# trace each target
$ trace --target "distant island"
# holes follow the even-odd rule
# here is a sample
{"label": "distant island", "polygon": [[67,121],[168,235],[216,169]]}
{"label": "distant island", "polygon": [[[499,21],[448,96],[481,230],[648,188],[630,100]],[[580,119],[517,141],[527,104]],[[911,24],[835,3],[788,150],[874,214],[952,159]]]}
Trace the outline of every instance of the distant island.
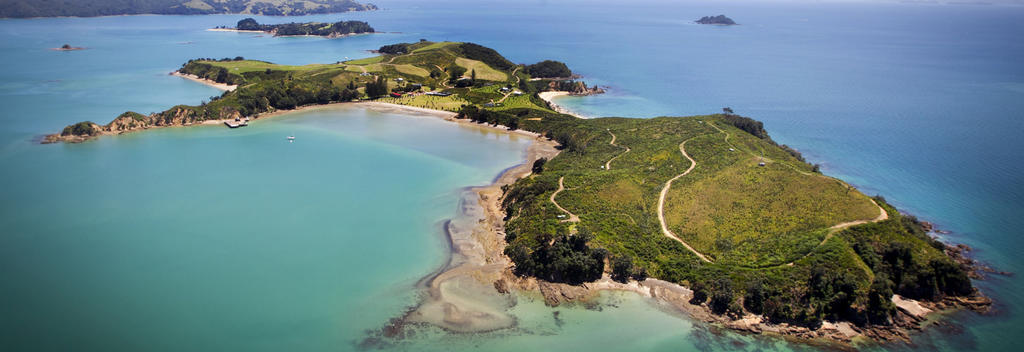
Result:
{"label": "distant island", "polygon": [[[900,212],[881,197],[869,197],[843,181],[822,174],[797,151],[770,138],[762,123],[726,108],[719,114],[683,117],[583,119],[556,111],[541,95],[554,92],[584,94],[595,93],[579,80],[547,77],[574,75],[564,63],[551,60],[529,65],[512,63],[493,49],[472,43],[424,41],[383,46],[378,56],[336,63],[293,66],[236,58],[190,60],[175,73],[225,86],[226,92],[198,105],[179,105],[150,116],[128,111],[104,125],[81,121],[45,138],[44,142],[82,142],[93,138],[153,128],[265,118],[276,112],[360,100],[377,107],[415,109],[459,122],[533,136],[526,163],[508,170],[493,185],[478,189],[480,210],[473,229],[448,228],[455,260],[424,282],[428,289],[423,302],[382,330],[380,337],[397,336],[405,323],[428,323],[459,332],[489,331],[515,326],[501,300],[473,298],[459,292],[480,292],[499,295],[517,290],[539,292],[548,305],[593,300],[601,290],[633,291],[705,320],[731,328],[846,344],[856,338],[909,342],[909,332],[920,328],[929,312],[957,308],[985,310],[992,304],[970,282],[976,268],[962,254],[964,248],[945,245],[929,235],[930,225]],[[446,284],[475,285],[473,290],[442,290]]]}
{"label": "distant island", "polygon": [[268,33],[277,36],[299,36],[306,35],[315,36],[336,37],[366,33],[373,33],[376,31],[368,23],[361,21],[341,21],[333,23],[308,22],[304,23],[268,24],[260,24],[252,18],[246,18],[238,22],[235,28],[221,27],[215,28],[214,30],[256,31]]}
{"label": "distant island", "polygon": [[736,25],[736,23],[730,18],[723,15],[716,16],[705,16],[694,22],[700,24],[726,25]]}
{"label": "distant island", "polygon": [[242,14],[278,16],[293,16],[375,10],[376,6],[372,4],[362,4],[353,0],[143,0],[135,1],[113,0],[62,1],[14,0],[0,0],[0,17],[7,18],[52,17],[64,16],[83,17],[149,14],[172,15]]}
{"label": "distant island", "polygon": [[69,51],[84,50],[87,48],[83,47],[76,47],[72,46],[69,44],[65,44],[60,47],[56,48],[52,48],[51,50],[62,51]]}

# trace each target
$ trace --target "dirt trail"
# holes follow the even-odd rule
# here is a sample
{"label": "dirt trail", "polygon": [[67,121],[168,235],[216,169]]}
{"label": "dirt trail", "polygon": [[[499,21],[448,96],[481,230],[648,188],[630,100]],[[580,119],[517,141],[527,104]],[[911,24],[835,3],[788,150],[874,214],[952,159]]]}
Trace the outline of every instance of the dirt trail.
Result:
{"label": "dirt trail", "polygon": [[[630,151],[630,150],[629,146],[625,147],[625,151],[613,157],[606,162],[605,166],[605,170],[610,170],[611,166],[610,165],[612,161]],[[609,129],[608,131],[610,135],[611,133],[612,138],[609,144],[613,146],[619,147],[621,147],[615,144],[616,137]]]}
{"label": "dirt trail", "polygon": [[564,180],[564,176],[559,178],[559,186],[557,190],[550,196],[550,201],[560,210],[568,215],[568,218],[560,221],[563,222],[579,222],[580,220],[578,216],[570,212],[562,207],[556,202],[555,198],[557,195],[559,193],[565,189],[563,181]]}
{"label": "dirt trail", "polygon": [[693,137],[681,143],[679,148],[684,157],[690,161],[691,163],[690,167],[684,172],[667,181],[660,193],[658,205],[658,215],[662,231],[664,235],[677,241],[684,245],[689,250],[705,262],[712,263],[708,258],[696,250],[684,241],[679,238],[668,229],[664,214],[664,205],[667,193],[673,181],[691,172],[697,165],[696,161],[687,154],[685,150],[685,143],[697,137]]}

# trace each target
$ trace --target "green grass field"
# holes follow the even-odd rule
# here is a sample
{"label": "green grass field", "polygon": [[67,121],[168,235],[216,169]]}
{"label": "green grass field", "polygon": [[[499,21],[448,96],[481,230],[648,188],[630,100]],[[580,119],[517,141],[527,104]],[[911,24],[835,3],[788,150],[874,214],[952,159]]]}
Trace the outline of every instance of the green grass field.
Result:
{"label": "green grass field", "polygon": [[454,45],[461,44],[460,42],[436,42],[413,50],[412,52],[415,53],[439,49],[447,47]]}
{"label": "green grass field", "polygon": [[423,95],[411,96],[407,95],[400,98],[388,97],[381,98],[376,101],[430,109],[454,112],[458,112],[462,106],[471,103],[456,96],[443,97]]}
{"label": "green grass field", "polygon": [[508,80],[508,75],[505,73],[495,69],[480,61],[463,58],[460,57],[455,59],[456,64],[466,69],[465,77],[469,77],[470,73],[475,69],[477,79],[502,82]]}
{"label": "green grass field", "polygon": [[298,66],[283,65],[279,65],[262,61],[248,60],[240,61],[227,61],[223,62],[213,61],[205,61],[213,65],[226,68],[232,73],[241,74],[248,72],[264,71],[268,69],[277,70],[301,72],[334,68],[343,68],[345,65],[329,64],[314,64]]}
{"label": "green grass field", "polygon": [[385,57],[383,56],[375,56],[371,57],[346,61],[344,63],[352,65],[366,65],[370,64],[379,63],[383,61]]}

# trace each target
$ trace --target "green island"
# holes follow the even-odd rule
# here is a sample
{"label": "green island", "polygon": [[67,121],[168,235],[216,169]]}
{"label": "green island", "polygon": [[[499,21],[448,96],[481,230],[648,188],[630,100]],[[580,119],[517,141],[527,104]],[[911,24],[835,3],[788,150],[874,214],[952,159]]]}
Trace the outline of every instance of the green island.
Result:
{"label": "green island", "polygon": [[730,18],[724,15],[719,15],[715,16],[705,16],[695,21],[695,23],[700,24],[723,25],[736,25],[736,23]]}
{"label": "green island", "polygon": [[237,22],[236,28],[218,27],[213,30],[255,31],[268,33],[277,36],[314,36],[337,37],[366,33],[375,33],[374,28],[364,21],[341,21],[333,23],[308,22],[304,23],[266,24],[259,24],[254,18],[247,18]]}
{"label": "green island", "polygon": [[0,17],[7,18],[53,17],[64,16],[86,17],[148,14],[175,15],[244,14],[279,16],[292,16],[376,10],[376,6],[372,4],[362,4],[353,0],[135,0],[129,1],[115,0],[66,1],[12,0],[0,0]]}
{"label": "green island", "polygon": [[571,298],[565,293],[549,295],[551,288],[560,284],[564,291],[599,281],[612,286],[656,280],[680,286],[687,310],[706,312],[706,319],[736,329],[849,342],[854,335],[877,340],[907,340],[907,331],[918,326],[928,311],[955,308],[985,309],[992,303],[973,287],[969,277],[973,268],[955,251],[928,235],[929,225],[896,210],[881,197],[868,197],[843,181],[824,175],[792,148],[772,141],[761,122],[738,115],[728,108],[717,114],[681,117],[583,119],[558,112],[538,94],[546,91],[591,92],[562,62],[546,61],[531,65],[514,64],[494,50],[473,43],[419,41],[380,47],[380,56],[335,63],[288,66],[240,58],[190,60],[180,68],[179,73],[235,87],[197,106],[180,105],[150,116],[128,111],[105,126],[82,121],[46,138],[46,142],[81,142],[98,136],[159,127],[237,119],[304,106],[364,100],[451,112],[457,118],[513,130],[530,131],[558,143],[553,157],[528,160],[533,172],[501,187],[500,208],[504,232],[498,240],[511,263],[509,278],[493,282],[500,293],[530,278],[538,279],[546,300],[553,305]]}

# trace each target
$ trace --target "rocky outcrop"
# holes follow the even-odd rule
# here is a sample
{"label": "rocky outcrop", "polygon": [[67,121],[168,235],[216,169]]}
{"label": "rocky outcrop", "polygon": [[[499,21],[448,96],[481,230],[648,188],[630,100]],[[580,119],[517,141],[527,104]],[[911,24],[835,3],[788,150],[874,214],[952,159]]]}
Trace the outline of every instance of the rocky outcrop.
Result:
{"label": "rocky outcrop", "polygon": [[601,94],[605,92],[602,88],[597,86],[589,87],[586,86],[585,82],[581,81],[576,81],[551,81],[548,85],[548,89],[556,91],[563,91],[567,92],[571,95],[579,96],[583,96],[597,94]]}

